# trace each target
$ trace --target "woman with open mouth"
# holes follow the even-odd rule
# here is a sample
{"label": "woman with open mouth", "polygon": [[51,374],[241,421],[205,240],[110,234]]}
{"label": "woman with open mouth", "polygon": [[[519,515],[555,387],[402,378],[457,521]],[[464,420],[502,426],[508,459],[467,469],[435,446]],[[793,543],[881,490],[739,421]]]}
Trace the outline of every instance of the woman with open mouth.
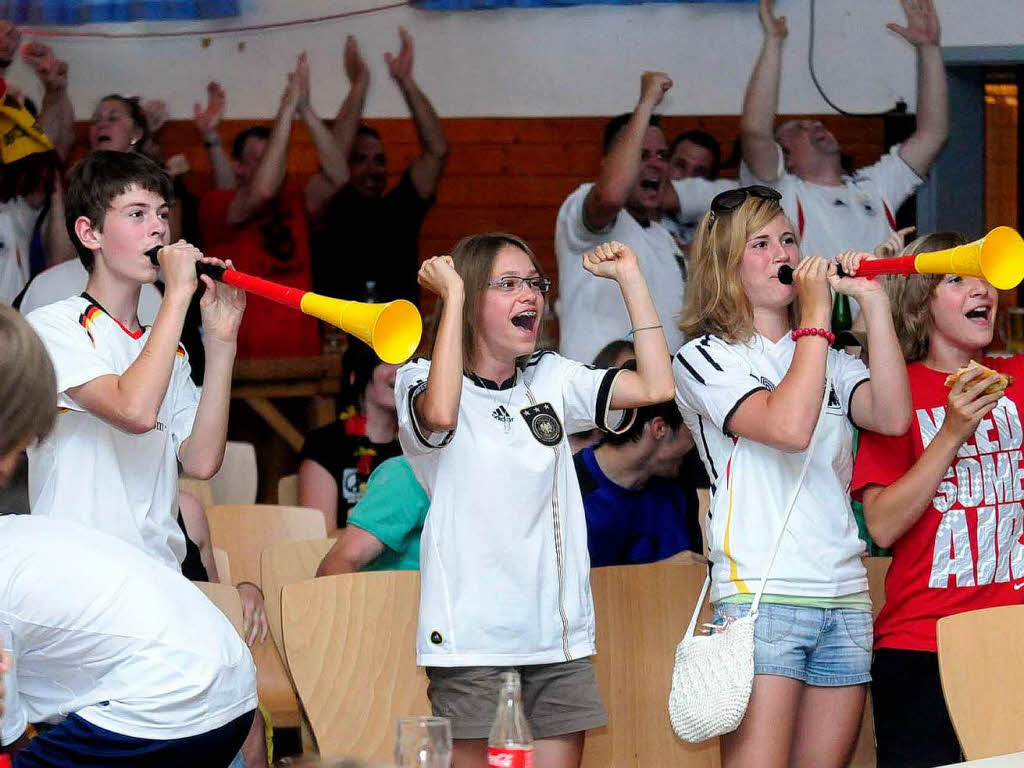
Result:
{"label": "woman with open mouth", "polygon": [[[998,290],[980,278],[951,275],[916,275],[886,278],[897,329],[907,364],[914,416],[909,430],[898,438],[863,432],[853,475],[853,492],[863,498],[865,517],[872,538],[882,547],[891,547],[893,559],[886,578],[886,602],[875,623],[872,695],[879,766],[936,766],[960,761],[960,747],[947,712],[939,678],[936,636],[936,620],[955,613],[1024,602],[1024,549],[1021,545],[1021,447],[1024,392],[1018,380],[1024,375],[1024,356],[988,357],[984,350],[991,345],[998,302]],[[936,233],[918,239],[904,249],[905,255],[942,250],[966,243],[957,233]]]}
{"label": "woman with open mouth", "polygon": [[503,673],[514,668],[522,675],[522,698],[535,745],[536,764],[548,768],[578,768],[586,730],[607,722],[589,657],[595,653],[594,609],[590,592],[586,521],[567,434],[590,429],[623,430],[632,422],[632,408],[672,400],[671,366],[664,334],[634,252],[620,243],[605,243],[583,257],[583,267],[597,278],[614,280],[619,286],[633,326],[637,369],[598,370],[547,351],[535,351],[549,283],[527,243],[512,234],[494,233],[464,238],[450,255],[429,259],[420,267],[419,282],[439,297],[440,307],[431,360],[416,360],[400,368],[395,387],[402,447],[431,501],[421,540],[421,590],[416,662],[427,668],[432,712],[451,719],[455,765],[482,768],[488,764],[488,740]]}

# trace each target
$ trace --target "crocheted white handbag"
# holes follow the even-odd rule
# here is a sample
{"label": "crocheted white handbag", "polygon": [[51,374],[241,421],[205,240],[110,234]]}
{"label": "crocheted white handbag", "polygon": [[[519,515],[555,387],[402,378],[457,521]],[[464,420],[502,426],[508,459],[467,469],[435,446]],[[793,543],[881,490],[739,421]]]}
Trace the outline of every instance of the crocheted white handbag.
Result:
{"label": "crocheted white handbag", "polygon": [[[769,562],[748,614],[729,623],[725,628],[706,635],[694,635],[699,615],[710,586],[710,572],[705,581],[685,634],[677,646],[668,703],[669,715],[673,729],[680,738],[688,742],[697,743],[734,730],[739,726],[748,704],[754,676],[754,627],[763,591],[780,546],[786,526],[805,477],[822,419],[820,415],[806,453],[802,469],[790,497],[785,517]],[[827,404],[831,383],[826,376],[825,396],[822,405],[822,413]]]}

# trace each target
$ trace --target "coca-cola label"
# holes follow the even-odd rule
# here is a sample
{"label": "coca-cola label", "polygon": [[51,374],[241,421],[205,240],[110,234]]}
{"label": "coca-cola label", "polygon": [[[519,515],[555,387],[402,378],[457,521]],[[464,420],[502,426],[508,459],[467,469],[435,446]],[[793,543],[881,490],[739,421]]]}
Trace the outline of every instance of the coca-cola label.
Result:
{"label": "coca-cola label", "polygon": [[488,747],[488,768],[534,768],[533,748],[512,748]]}

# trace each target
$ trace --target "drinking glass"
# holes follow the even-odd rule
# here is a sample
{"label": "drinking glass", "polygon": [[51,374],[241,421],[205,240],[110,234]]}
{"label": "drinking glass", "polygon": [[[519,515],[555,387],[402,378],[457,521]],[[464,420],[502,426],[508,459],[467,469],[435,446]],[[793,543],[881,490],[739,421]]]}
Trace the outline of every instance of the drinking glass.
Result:
{"label": "drinking glass", "polygon": [[452,741],[450,723],[447,718],[415,716],[398,719],[395,746],[395,760],[398,768],[450,768]]}

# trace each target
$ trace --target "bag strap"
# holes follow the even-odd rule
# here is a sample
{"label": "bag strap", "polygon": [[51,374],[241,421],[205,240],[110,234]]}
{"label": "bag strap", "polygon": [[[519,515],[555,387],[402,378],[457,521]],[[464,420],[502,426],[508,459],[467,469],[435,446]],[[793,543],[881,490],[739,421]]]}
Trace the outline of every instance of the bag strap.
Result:
{"label": "bag strap", "polygon": [[[751,606],[750,615],[756,614],[768,577],[780,548],[783,537],[805,477],[817,439],[831,389],[831,380],[826,369],[824,394],[817,421],[810,441],[806,450],[802,468],[789,500],[784,520],[763,578]],[[701,609],[708,594],[711,581],[711,568],[709,564],[708,571],[701,592],[694,609],[684,637],[693,636]]]}

